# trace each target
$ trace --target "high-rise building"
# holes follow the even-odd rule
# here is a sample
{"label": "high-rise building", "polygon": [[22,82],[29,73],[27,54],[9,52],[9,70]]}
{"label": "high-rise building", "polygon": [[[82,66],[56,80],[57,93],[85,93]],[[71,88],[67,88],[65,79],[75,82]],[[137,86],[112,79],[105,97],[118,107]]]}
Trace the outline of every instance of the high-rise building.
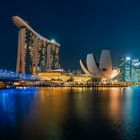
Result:
{"label": "high-rise building", "polygon": [[59,43],[58,43],[54,41],[55,40],[51,41],[43,37],[36,32],[22,19],[16,16],[14,16],[13,19],[13,21],[19,29],[18,38],[18,50],[17,59],[16,72],[27,73],[33,73],[42,72],[48,70],[56,69],[60,68],[59,61]]}
{"label": "high-rise building", "polygon": [[132,75],[132,61],[130,57],[126,57],[124,61],[124,65],[125,63],[124,67],[124,71],[125,81],[127,82],[131,81]]}
{"label": "high-rise building", "polygon": [[120,70],[120,72],[118,76],[119,81],[125,81],[125,75],[124,68],[125,64],[124,66],[124,59],[126,58],[121,57],[119,58],[119,62],[118,66]]}
{"label": "high-rise building", "polygon": [[137,62],[133,64],[132,71],[132,81],[135,82],[140,82],[140,62]]}
{"label": "high-rise building", "polygon": [[140,81],[140,64],[139,59],[136,58],[132,59],[129,57],[125,57],[127,58],[120,57],[119,60],[119,69],[120,67],[119,81],[132,82],[136,82]]}

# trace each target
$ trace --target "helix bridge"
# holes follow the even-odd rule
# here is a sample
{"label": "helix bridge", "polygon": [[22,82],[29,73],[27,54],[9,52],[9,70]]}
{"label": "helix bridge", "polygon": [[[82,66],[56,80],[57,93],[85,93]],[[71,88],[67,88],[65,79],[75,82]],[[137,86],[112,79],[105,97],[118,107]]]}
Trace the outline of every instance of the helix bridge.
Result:
{"label": "helix bridge", "polygon": [[34,75],[26,74],[18,73],[11,71],[0,69],[0,81],[39,81],[40,79],[38,76]]}

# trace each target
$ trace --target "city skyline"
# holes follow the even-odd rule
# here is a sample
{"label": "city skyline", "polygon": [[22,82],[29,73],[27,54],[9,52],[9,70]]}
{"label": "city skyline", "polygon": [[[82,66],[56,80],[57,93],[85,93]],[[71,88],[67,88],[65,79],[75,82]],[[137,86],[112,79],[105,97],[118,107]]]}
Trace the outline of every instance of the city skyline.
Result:
{"label": "city skyline", "polygon": [[17,42],[18,31],[11,21],[11,16],[17,15],[28,21],[32,26],[36,30],[41,34],[46,37],[50,39],[54,39],[61,43],[60,54],[60,61],[62,68],[69,69],[76,69],[80,68],[79,59],[85,57],[87,53],[92,53],[90,52],[96,51],[97,58],[99,58],[100,51],[103,49],[108,49],[112,51],[114,66],[119,56],[138,56],[139,59],[140,45],[140,22],[139,15],[140,11],[139,7],[140,1],[133,1],[133,3],[130,1],[121,1],[113,2],[109,0],[106,2],[102,1],[80,1],[80,6],[78,1],[74,2],[74,1],[69,2],[59,1],[44,1],[38,5],[34,3],[34,8],[29,9],[32,7],[33,1],[28,2],[25,0],[21,5],[19,1],[15,1],[9,2],[8,6],[6,1],[1,4],[0,13],[1,20],[0,25],[1,32],[0,34],[1,42],[0,63],[1,68],[4,68],[15,71],[17,52],[18,40]]}

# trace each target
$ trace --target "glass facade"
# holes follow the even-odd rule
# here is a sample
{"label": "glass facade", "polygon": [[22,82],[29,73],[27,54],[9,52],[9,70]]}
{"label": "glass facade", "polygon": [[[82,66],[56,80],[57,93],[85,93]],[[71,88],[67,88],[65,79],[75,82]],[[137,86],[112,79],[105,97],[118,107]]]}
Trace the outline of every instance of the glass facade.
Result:
{"label": "glass facade", "polygon": [[128,57],[125,58],[121,57],[119,59],[119,69],[120,67],[119,81],[132,82],[139,82],[140,80],[140,64],[139,59],[136,58],[132,59]]}

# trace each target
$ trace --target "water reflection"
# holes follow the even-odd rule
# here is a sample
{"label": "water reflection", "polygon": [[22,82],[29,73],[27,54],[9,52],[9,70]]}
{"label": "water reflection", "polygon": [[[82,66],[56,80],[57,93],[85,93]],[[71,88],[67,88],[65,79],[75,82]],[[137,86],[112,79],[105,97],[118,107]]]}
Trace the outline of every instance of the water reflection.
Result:
{"label": "water reflection", "polygon": [[6,139],[29,140],[33,139],[42,140],[46,140],[76,139],[136,139],[140,139],[139,129],[140,127],[140,87],[135,87],[131,88],[97,88],[93,89],[89,88],[44,88],[38,89],[34,88],[28,89],[20,89],[0,90],[0,140]]}

